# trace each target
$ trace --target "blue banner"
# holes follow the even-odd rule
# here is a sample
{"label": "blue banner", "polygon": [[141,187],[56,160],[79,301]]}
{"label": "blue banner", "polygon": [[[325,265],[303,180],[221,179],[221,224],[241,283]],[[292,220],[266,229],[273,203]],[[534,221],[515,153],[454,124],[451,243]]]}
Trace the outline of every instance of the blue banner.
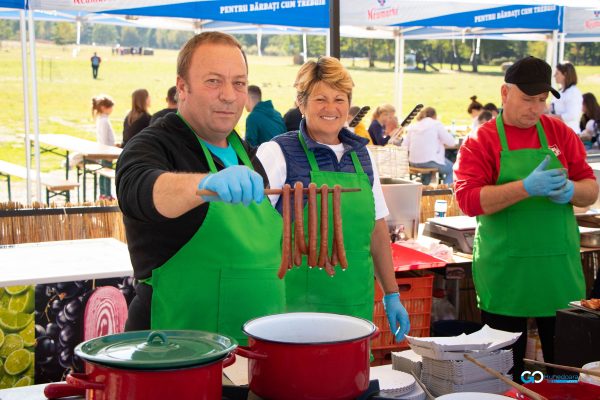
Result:
{"label": "blue banner", "polygon": [[562,29],[562,8],[555,5],[541,5],[537,6],[525,5],[515,5],[447,15],[426,19],[407,22],[400,24],[402,26],[453,26],[458,27],[509,28],[515,28],[549,30]]}
{"label": "blue banner", "polygon": [[103,12],[108,13],[147,16],[154,16],[192,18],[244,23],[292,26],[312,28],[325,28],[329,26],[329,0],[299,0],[269,1],[261,0],[257,1],[237,0],[220,0],[218,1],[202,1],[172,4],[128,9],[108,10]]}
{"label": "blue banner", "polygon": [[5,8],[13,8],[24,9],[25,7],[24,2],[25,4],[25,0],[0,0],[0,7]]}

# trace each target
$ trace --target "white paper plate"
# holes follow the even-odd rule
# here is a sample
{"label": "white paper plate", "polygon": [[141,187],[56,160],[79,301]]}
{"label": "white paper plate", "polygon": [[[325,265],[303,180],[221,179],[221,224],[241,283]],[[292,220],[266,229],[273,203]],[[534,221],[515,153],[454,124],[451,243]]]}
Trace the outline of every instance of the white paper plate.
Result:
{"label": "white paper plate", "polygon": [[495,394],[476,392],[463,392],[461,393],[456,393],[444,395],[440,396],[435,399],[439,400],[505,400],[510,398],[505,396]]}

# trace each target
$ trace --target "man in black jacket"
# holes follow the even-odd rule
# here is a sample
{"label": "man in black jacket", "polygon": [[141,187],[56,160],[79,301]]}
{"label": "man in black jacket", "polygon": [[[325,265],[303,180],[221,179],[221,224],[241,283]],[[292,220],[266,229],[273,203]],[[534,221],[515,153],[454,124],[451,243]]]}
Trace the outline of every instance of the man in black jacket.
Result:
{"label": "man in black jacket", "polygon": [[[228,334],[245,344],[241,328],[242,323],[255,317],[284,311],[283,282],[276,278],[281,254],[281,220],[268,201],[264,201],[265,172],[254,154],[233,129],[241,116],[247,97],[247,69],[246,58],[238,42],[229,35],[217,32],[206,32],[192,38],[179,52],[177,74],[178,112],[168,114],[135,136],[128,143],[118,161],[116,181],[119,204],[123,212],[128,245],[136,279],[141,282],[136,288],[136,296],[130,306],[126,329],[197,329]],[[199,194],[197,190],[208,190],[212,192]]]}

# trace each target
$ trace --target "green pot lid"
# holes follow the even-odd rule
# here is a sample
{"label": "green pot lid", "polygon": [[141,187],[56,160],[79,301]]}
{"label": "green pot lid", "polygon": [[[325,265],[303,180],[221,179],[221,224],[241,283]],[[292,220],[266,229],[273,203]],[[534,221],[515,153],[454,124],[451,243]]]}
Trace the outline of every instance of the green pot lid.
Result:
{"label": "green pot lid", "polygon": [[224,358],[238,346],[236,340],[227,336],[208,332],[188,330],[166,330],[164,331],[136,331],[110,335],[89,340],[78,345],[75,349],[75,353],[84,360],[115,368],[152,370],[161,369],[170,369],[205,364]]}

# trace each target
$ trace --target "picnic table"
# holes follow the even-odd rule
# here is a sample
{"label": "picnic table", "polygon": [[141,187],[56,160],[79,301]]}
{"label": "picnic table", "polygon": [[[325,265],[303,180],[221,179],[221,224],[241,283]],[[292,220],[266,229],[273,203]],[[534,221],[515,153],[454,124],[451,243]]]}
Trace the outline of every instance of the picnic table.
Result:
{"label": "picnic table", "polygon": [[[82,166],[83,184],[82,182],[83,201],[86,202],[86,176],[88,172],[93,172],[86,167],[90,164],[95,164],[101,160],[113,161],[117,159],[121,153],[123,149],[113,146],[105,145],[92,141],[63,134],[39,134],[39,140],[41,153],[49,153],[65,157],[65,179],[68,179],[70,166],[69,163],[69,157],[70,153],[79,153],[83,156]],[[33,137],[30,140],[32,146],[34,143]]]}

